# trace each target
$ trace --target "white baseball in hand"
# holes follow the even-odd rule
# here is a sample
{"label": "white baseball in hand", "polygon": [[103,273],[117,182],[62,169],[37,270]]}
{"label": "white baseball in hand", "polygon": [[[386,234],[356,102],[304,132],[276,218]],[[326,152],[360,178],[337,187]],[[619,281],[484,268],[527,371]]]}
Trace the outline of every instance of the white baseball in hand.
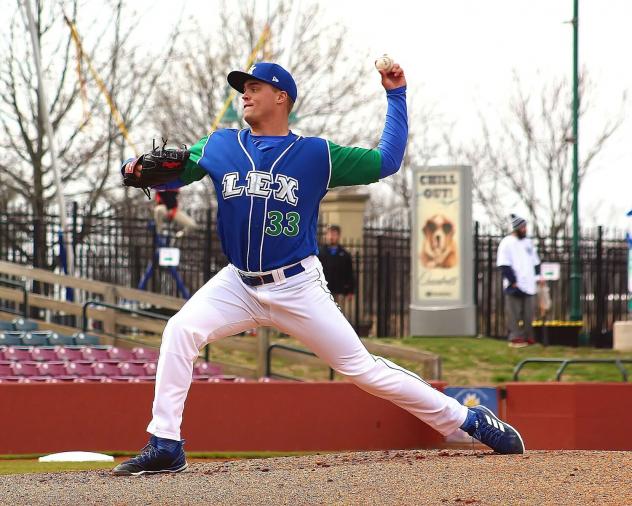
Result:
{"label": "white baseball in hand", "polygon": [[389,72],[392,68],[394,63],[393,58],[386,54],[384,54],[384,55],[375,60],[375,67],[379,70],[383,70],[387,72]]}

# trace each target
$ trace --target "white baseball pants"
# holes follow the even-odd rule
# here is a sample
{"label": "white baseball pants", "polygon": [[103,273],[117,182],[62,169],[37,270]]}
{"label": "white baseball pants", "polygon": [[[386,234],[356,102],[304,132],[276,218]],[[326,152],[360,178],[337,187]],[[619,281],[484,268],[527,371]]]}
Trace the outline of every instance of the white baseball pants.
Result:
{"label": "white baseball pants", "polygon": [[235,266],[228,265],[196,292],[180,311],[169,320],[164,330],[157,370],[152,420],[146,431],[157,436],[174,440],[181,440],[180,429],[185,401],[192,379],[193,366],[201,349],[208,343],[260,326],[273,326],[296,338],[339,373],[365,391],[392,402],[406,410],[444,435],[452,433],[462,425],[467,415],[467,408],[454,399],[434,389],[415,374],[381,357],[371,355],[363,345],[352,327],[338,308],[327,288],[321,265],[317,257],[311,256],[301,262],[306,271],[285,279],[281,269],[272,271],[276,282],[254,287],[244,285]]}

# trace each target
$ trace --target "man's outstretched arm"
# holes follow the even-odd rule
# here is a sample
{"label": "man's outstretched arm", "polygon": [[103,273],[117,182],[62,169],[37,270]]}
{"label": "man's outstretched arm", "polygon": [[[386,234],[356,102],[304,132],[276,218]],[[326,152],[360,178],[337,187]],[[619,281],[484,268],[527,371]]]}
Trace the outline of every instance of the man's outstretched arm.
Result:
{"label": "man's outstretched arm", "polygon": [[406,98],[406,82],[403,71],[399,65],[395,64],[390,72],[380,71],[382,82],[387,94],[387,111],[385,124],[380,141],[376,149],[369,149],[354,147],[344,147],[328,142],[331,159],[331,176],[329,188],[373,183],[380,179],[394,174],[400,168],[403,158],[408,135],[408,128]]}

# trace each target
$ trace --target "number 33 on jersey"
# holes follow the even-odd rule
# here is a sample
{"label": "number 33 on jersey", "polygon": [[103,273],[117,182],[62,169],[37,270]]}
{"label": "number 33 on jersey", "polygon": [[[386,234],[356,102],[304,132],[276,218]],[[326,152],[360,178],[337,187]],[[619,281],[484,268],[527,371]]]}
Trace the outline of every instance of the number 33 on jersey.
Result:
{"label": "number 33 on jersey", "polygon": [[298,136],[291,133],[287,136],[261,138],[251,135],[249,130],[224,129],[202,139],[192,147],[186,170],[181,178],[184,185],[210,175],[218,198],[218,231],[224,252],[231,263],[241,270],[254,272],[271,270],[297,262],[317,252],[316,236],[319,204],[329,188],[376,182],[380,175],[380,153],[376,150],[342,147],[320,138]]}

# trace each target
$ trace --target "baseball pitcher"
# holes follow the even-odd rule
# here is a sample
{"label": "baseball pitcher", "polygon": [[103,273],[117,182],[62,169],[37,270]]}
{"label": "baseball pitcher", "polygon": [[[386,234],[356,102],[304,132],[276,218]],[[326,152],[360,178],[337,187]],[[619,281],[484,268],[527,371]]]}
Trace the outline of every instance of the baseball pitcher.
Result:
{"label": "baseball pitcher", "polygon": [[273,326],[301,341],[337,372],[367,392],[395,403],[446,436],[460,428],[499,453],[522,453],[525,445],[517,431],[483,407],[468,408],[433,388],[415,374],[383,358],[369,354],[337,306],[328,289],[317,254],[317,221],[320,202],[331,187],[371,184],[396,172],[402,161],[408,135],[405,74],[398,64],[379,71],[388,104],[384,129],[377,149],[344,147],[318,137],[304,137],[289,130],[288,117],[299,95],[291,73],[275,63],[259,62],[247,72],[235,71],[228,73],[228,83],[242,94],[243,116],[250,128],[219,130],[201,139],[189,149],[170,152],[163,147],[123,164],[124,184],[141,187],[175,188],[209,177],[215,186],[218,202],[218,232],[229,264],[199,290],[165,326],[157,369],[149,442],[138,456],[118,465],[113,471],[117,476],[180,472],[187,467],[180,430],[184,405],[192,379],[193,365],[202,347],[217,340],[260,326]]}

